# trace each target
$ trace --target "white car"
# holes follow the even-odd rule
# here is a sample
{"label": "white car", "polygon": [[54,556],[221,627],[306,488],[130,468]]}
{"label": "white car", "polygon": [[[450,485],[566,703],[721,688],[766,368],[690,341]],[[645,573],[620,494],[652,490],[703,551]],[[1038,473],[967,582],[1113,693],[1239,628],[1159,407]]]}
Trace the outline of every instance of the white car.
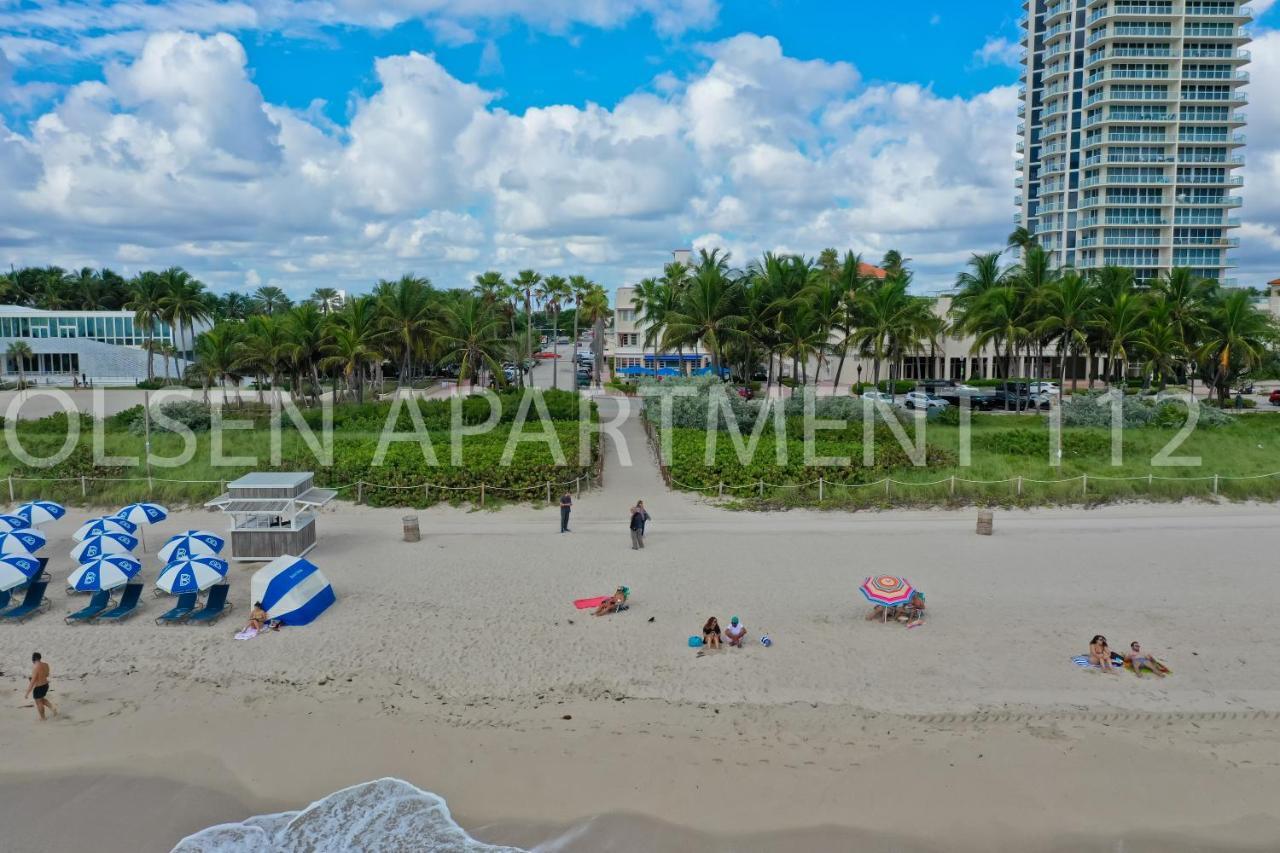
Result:
{"label": "white car", "polygon": [[897,401],[888,393],[874,390],[863,391],[860,398],[874,402],[882,402],[888,404],[893,404]]}
{"label": "white car", "polygon": [[960,382],[958,382],[952,386],[951,390],[955,392],[968,393],[979,393],[979,388]]}
{"label": "white car", "polygon": [[1030,394],[1034,397],[1038,395],[1045,394],[1055,396],[1059,395],[1060,391],[1056,383],[1050,382],[1034,382],[1029,385]]}
{"label": "white car", "polygon": [[903,400],[903,405],[908,409],[917,410],[946,409],[950,404],[942,399],[926,392],[914,391],[906,394]]}

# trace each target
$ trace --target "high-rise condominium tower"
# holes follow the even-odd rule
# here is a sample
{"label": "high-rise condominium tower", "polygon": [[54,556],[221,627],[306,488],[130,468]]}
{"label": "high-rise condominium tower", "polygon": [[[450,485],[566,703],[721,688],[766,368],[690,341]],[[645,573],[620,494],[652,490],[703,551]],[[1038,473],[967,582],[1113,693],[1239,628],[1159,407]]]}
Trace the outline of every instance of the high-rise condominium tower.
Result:
{"label": "high-rise condominium tower", "polygon": [[1109,265],[1132,267],[1139,279],[1150,279],[1174,267],[1188,267],[1202,277],[1224,280],[1229,249],[1239,243],[1229,230],[1239,224],[1232,214],[1240,205],[1243,113],[1247,37],[1242,27],[1251,20],[1251,10],[1237,0],[1024,0],[1024,82],[1020,114],[1018,223],[1030,230],[1055,263],[1083,270]]}

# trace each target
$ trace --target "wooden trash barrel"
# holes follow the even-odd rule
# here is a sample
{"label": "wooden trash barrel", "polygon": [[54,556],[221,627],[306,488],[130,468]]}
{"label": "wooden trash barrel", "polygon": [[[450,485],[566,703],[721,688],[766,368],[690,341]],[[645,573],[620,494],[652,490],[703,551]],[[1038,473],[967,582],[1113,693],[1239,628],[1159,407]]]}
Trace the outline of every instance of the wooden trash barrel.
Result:
{"label": "wooden trash barrel", "polygon": [[976,530],[976,534],[990,536],[993,532],[993,513],[989,510],[980,510],[978,516]]}
{"label": "wooden trash barrel", "polygon": [[417,542],[421,540],[418,516],[403,516],[403,537],[405,542]]}

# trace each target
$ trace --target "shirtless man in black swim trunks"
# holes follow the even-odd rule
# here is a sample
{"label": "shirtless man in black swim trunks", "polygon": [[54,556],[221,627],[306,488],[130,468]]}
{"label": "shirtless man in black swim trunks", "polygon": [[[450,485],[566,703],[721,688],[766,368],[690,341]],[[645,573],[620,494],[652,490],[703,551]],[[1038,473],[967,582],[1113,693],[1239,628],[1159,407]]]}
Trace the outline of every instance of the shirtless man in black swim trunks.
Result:
{"label": "shirtless man in black swim trunks", "polygon": [[50,709],[55,717],[58,713],[56,707],[46,698],[49,687],[50,666],[42,660],[41,654],[37,652],[32,654],[33,667],[28,687],[24,695],[32,697],[41,722],[46,719],[46,707]]}

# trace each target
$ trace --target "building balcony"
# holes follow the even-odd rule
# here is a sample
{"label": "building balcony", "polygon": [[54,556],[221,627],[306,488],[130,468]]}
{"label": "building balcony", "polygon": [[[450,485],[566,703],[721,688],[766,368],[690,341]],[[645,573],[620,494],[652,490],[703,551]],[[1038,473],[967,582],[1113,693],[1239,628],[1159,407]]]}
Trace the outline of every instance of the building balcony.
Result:
{"label": "building balcony", "polygon": [[1101,20],[1108,19],[1139,18],[1175,18],[1177,13],[1170,8],[1141,4],[1118,4],[1094,10],[1086,19],[1086,25],[1091,25]]}
{"label": "building balcony", "polygon": [[1179,185],[1200,185],[1223,186],[1243,186],[1244,180],[1242,176],[1178,176],[1175,181]]}
{"label": "building balcony", "polygon": [[1231,248],[1238,248],[1240,245],[1240,238],[1214,237],[1184,237],[1174,236],[1172,245],[1177,246],[1201,246]]}
{"label": "building balcony", "polygon": [[1184,26],[1182,34],[1184,38],[1237,40],[1243,42],[1248,41],[1248,35],[1238,28],[1233,28],[1229,30],[1220,30],[1214,25],[1205,25],[1190,23]]}
{"label": "building balcony", "polygon": [[1184,68],[1180,75],[1181,79],[1186,80],[1209,81],[1234,84],[1243,84],[1249,82],[1250,78],[1249,72],[1245,71],[1192,70]]}
{"label": "building balcony", "polygon": [[1175,162],[1175,157],[1171,155],[1123,154],[1111,154],[1104,157],[1100,153],[1091,155],[1082,162],[1085,167],[1106,164],[1131,164],[1135,165],[1154,164],[1166,164]]}
{"label": "building balcony", "polygon": [[1081,184],[1082,188],[1087,188],[1095,186],[1118,185],[1167,185],[1171,183],[1171,179],[1165,176],[1149,175],[1136,175],[1134,176],[1098,176],[1087,178]]}
{"label": "building balcony", "polygon": [[1138,38],[1159,40],[1164,39],[1172,40],[1177,38],[1177,33],[1171,26],[1163,27],[1143,26],[1139,25],[1126,27],[1117,25],[1113,25],[1104,31],[1092,34],[1085,40],[1086,47],[1109,40],[1116,39]]}
{"label": "building balcony", "polygon": [[1126,92],[1114,91],[1100,92],[1090,96],[1083,102],[1086,107],[1105,102],[1115,103],[1130,102],[1156,102],[1171,103],[1177,100],[1177,95],[1166,92]]}
{"label": "building balcony", "polygon": [[1180,129],[1177,140],[1179,144],[1191,144],[1196,145],[1201,144],[1235,146],[1241,146],[1246,144],[1246,135],[1241,133],[1232,134],[1202,129]]}
{"label": "building balcony", "polygon": [[1245,161],[1244,155],[1231,155],[1227,157],[1221,157],[1209,158],[1197,156],[1183,156],[1179,155],[1177,163],[1182,164],[1191,164],[1196,165],[1219,166],[1230,168],[1236,167],[1244,165]]}
{"label": "building balcony", "polygon": [[[1127,226],[1150,227],[1161,227],[1169,225],[1170,221],[1166,218],[1135,217],[1129,216],[1107,215],[1103,223],[1108,226]],[[1096,217],[1092,223],[1097,224]]]}
{"label": "building balcony", "polygon": [[1208,197],[1186,196],[1176,196],[1173,203],[1178,206],[1188,206],[1211,207],[1230,208],[1242,206],[1242,198],[1238,196]]}
{"label": "building balcony", "polygon": [[1128,81],[1171,80],[1172,76],[1169,70],[1146,69],[1138,70],[1108,69],[1104,68],[1094,72],[1084,81],[1087,87],[1101,82],[1121,80]]}
{"label": "building balcony", "polygon": [[1186,59],[1214,59],[1247,62],[1252,58],[1248,50],[1229,48],[1192,48],[1182,50],[1182,57]]}
{"label": "building balcony", "polygon": [[1086,67],[1091,67],[1103,62],[1115,60],[1148,59],[1173,59],[1174,51],[1170,48],[1111,48],[1113,49],[1095,51],[1086,58]]}

